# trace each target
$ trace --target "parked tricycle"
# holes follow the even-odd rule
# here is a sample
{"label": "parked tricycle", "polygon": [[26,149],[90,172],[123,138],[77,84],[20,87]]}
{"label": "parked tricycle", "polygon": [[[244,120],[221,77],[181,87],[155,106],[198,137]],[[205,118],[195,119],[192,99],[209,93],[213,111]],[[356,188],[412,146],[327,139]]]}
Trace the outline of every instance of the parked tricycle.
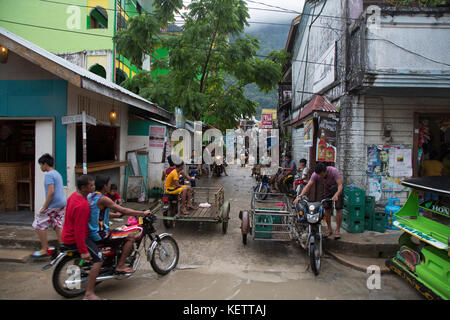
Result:
{"label": "parked tricycle", "polygon": [[163,222],[167,229],[173,227],[176,221],[202,222],[221,223],[222,225],[222,230],[224,234],[227,232],[229,218],[230,206],[229,202],[224,200],[224,190],[222,186],[217,187],[196,187],[192,188],[192,204],[198,208],[194,210],[190,210],[188,215],[181,214],[181,195],[176,195],[164,194],[162,198]]}
{"label": "parked tricycle", "polygon": [[291,241],[293,234],[292,230],[294,214],[292,212],[288,197],[284,194],[276,194],[272,193],[268,199],[263,199],[263,194],[253,191],[251,203],[251,210],[240,211],[239,217],[242,221],[241,228],[242,232],[243,244],[247,244],[247,235],[250,234],[253,240],[276,241]]}
{"label": "parked tricycle", "polygon": [[422,178],[414,178],[403,181],[402,184],[412,189],[407,201],[403,207],[396,214],[396,221],[393,222],[394,226],[405,232],[399,237],[399,250],[394,257],[386,261],[386,265],[394,272],[406,280],[420,293],[429,300],[443,299],[450,300],[450,280],[449,276],[450,264],[449,250],[450,240],[450,177],[424,177]]}

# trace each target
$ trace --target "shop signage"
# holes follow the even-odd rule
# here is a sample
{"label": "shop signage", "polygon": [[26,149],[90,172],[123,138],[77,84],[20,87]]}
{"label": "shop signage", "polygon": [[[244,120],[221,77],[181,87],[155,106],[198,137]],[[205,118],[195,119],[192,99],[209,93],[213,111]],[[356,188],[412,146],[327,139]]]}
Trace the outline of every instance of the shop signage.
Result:
{"label": "shop signage", "polygon": [[163,149],[164,147],[166,131],[166,127],[162,126],[150,126],[149,129],[149,148],[153,149],[158,148]]}
{"label": "shop signage", "polygon": [[262,114],[262,128],[265,129],[272,129],[273,127],[273,123],[272,114]]}
{"label": "shop signage", "polygon": [[[62,119],[62,124],[64,125],[76,123],[81,123],[82,121],[82,114],[80,114],[76,115],[64,116],[60,119]],[[86,114],[86,123],[96,126],[96,119],[93,117]]]}

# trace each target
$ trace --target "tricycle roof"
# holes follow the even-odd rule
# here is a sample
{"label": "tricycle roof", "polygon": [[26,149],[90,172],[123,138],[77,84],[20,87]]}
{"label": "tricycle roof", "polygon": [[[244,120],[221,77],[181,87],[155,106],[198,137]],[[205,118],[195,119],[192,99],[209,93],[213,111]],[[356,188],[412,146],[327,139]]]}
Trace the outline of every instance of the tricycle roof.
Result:
{"label": "tricycle roof", "polygon": [[433,176],[431,177],[425,177],[413,178],[402,181],[402,184],[413,189],[434,193],[442,194],[443,195],[450,196],[450,176]]}

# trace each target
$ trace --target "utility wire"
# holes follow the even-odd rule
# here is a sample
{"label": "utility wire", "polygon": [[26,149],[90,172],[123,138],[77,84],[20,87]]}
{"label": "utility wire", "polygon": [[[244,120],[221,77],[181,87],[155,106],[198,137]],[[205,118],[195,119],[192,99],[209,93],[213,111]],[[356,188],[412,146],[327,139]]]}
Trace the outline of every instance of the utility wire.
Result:
{"label": "utility wire", "polygon": [[[65,29],[61,29],[50,27],[41,26],[12,21],[0,19],[0,21],[13,24],[50,30],[55,31],[74,33],[79,34],[113,39],[114,38],[110,36],[91,33],[85,33],[87,32],[69,30]],[[319,65],[330,66],[334,67],[336,65],[320,62],[307,60],[291,59],[290,62],[299,62],[309,64],[314,64]],[[449,75],[448,76],[444,74],[443,75],[431,74],[425,74],[420,76],[432,78],[436,78],[447,79]],[[197,46],[186,46],[193,49],[206,50],[209,48],[200,48]],[[256,57],[264,58],[268,58],[270,56],[255,54]],[[167,61],[160,60],[154,57],[151,58],[161,62],[166,63]],[[337,64],[336,67],[343,68],[343,65]],[[389,74],[396,75],[395,73],[382,73],[385,74]],[[432,60],[433,62],[440,63],[436,61]],[[220,51],[214,49],[212,51]],[[369,72],[371,70],[366,70]]]}

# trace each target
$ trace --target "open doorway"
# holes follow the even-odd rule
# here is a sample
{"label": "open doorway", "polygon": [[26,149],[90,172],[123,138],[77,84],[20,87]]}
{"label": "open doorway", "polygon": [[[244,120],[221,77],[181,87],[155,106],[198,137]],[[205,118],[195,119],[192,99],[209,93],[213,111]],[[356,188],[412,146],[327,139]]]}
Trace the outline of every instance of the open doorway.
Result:
{"label": "open doorway", "polygon": [[34,211],[35,195],[34,196],[35,174],[35,136],[35,120],[0,120],[0,214],[7,213],[16,213],[23,210],[27,214]]}
{"label": "open doorway", "polygon": [[416,120],[418,124],[417,152],[416,156],[417,160],[417,167],[416,171],[418,176],[445,176],[450,175],[450,113],[446,114],[418,114]]}

